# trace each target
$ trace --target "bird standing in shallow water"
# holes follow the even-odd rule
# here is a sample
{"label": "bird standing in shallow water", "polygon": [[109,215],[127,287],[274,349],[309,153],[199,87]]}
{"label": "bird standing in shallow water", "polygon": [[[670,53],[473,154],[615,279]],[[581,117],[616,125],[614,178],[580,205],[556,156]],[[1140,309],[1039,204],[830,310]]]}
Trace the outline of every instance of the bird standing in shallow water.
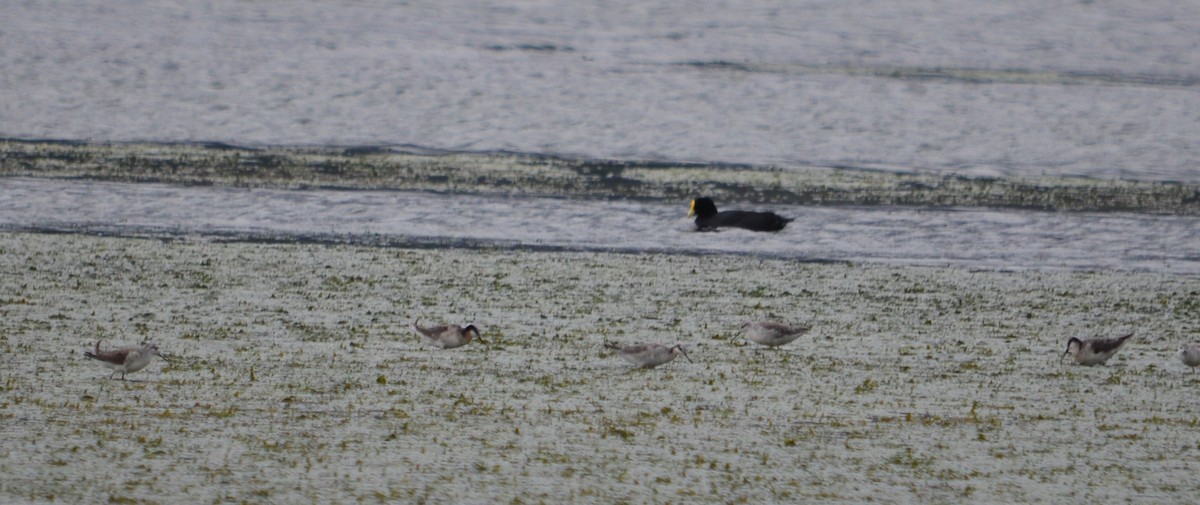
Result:
{"label": "bird standing in shallow water", "polygon": [[637,344],[622,346],[612,343],[605,343],[604,347],[609,349],[616,350],[618,355],[627,361],[642,368],[650,369],[669,362],[681,354],[690,362],[690,357],[688,357],[682,343],[671,346],[659,344]]}
{"label": "bird standing in shallow water", "polygon": [[1060,362],[1067,354],[1071,354],[1076,362],[1081,365],[1091,365],[1102,364],[1117,353],[1134,334],[1130,334],[1117,338],[1103,338],[1081,339],[1073,337],[1068,341],[1067,349],[1060,358]]}
{"label": "bird standing in shallow water", "polygon": [[463,327],[456,325],[444,325],[428,327],[420,327],[419,319],[413,322],[413,328],[422,338],[425,342],[443,349],[451,349],[463,346],[471,342],[473,338],[478,339],[485,344],[478,330],[473,324]]}
{"label": "bird standing in shallow water", "polygon": [[734,227],[757,231],[778,231],[783,229],[792,219],[782,217],[771,212],[760,212],[736,210],[719,212],[712,199],[704,196],[691,201],[688,217],[696,216],[695,223],[698,231],[710,231],[722,227]]}
{"label": "bird standing in shallow water", "polygon": [[810,327],[802,326],[791,326],[769,321],[749,321],[742,324],[741,331],[748,340],[769,347],[777,347],[790,343],[809,331]]}
{"label": "bird standing in shallow water", "polygon": [[158,356],[169,362],[166,356],[160,354],[156,344],[146,343],[139,347],[130,347],[101,351],[100,346],[101,341],[97,341],[94,351],[85,351],[84,356],[100,361],[113,370],[109,378],[112,379],[117,372],[121,373],[120,380],[125,380],[125,374],[139,371],[146,367],[154,357]]}
{"label": "bird standing in shallow water", "polygon": [[1200,365],[1200,344],[1185,344],[1179,350],[1178,355],[1181,361],[1195,372],[1196,367]]}

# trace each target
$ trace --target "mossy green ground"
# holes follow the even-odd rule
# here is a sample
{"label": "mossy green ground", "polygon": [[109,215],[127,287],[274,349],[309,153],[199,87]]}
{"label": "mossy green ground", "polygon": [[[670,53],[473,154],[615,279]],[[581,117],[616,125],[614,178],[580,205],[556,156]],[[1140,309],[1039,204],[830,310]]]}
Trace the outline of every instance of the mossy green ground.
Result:
{"label": "mossy green ground", "polygon": [[[1000,272],[945,268],[800,263],[743,257],[550,253],[503,250],[416,250],[339,246],[196,242],[11,233],[0,236],[0,502],[175,503],[370,503],[394,500],[434,503],[760,503],[786,501],[835,503],[1092,502],[1182,503],[1199,495],[1200,377],[1173,357],[1180,343],[1200,339],[1200,278],[1117,272]],[[100,338],[106,347],[152,340],[172,357],[120,381],[81,354]],[[604,341],[687,343],[694,363],[680,360],[651,371],[635,370],[600,347]],[[1137,333],[1133,342],[1106,366],[1088,368],[1058,363],[1067,337]],[[447,351],[428,348],[407,328],[418,317],[425,322],[474,322],[488,343]],[[737,336],[740,321],[761,318],[814,325],[811,334],[779,350],[760,349]]]}

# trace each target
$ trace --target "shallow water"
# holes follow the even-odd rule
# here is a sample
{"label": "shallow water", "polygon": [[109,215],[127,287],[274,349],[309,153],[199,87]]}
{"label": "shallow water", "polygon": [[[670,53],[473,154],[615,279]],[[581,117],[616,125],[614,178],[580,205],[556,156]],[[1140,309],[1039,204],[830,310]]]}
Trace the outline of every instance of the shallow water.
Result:
{"label": "shallow water", "polygon": [[[811,2],[783,5],[765,1],[649,6],[638,3],[528,2],[517,5],[480,5],[470,2],[394,3],[299,1],[284,5],[210,0],[186,3],[130,2],[113,5],[26,2],[8,6],[0,62],[0,132],[2,136],[100,141],[225,142],[236,145],[405,146],[468,152],[514,151],[579,159],[690,161],[781,166],[794,172],[821,166],[923,173],[1026,177],[1070,175],[1200,183],[1200,137],[1195,126],[1200,107],[1200,7],[1173,3],[1024,2],[986,7],[975,2],[907,2],[901,5]],[[869,261],[1008,269],[1113,269],[1196,273],[1197,225],[1193,219],[1119,214],[1046,214],[975,209],[944,211],[880,208],[771,207],[798,220],[778,235],[684,233],[683,202],[596,202],[411,193],[319,192],[118,186],[96,183],[39,183],[5,180],[4,227],[118,233],[201,234],[416,244],[477,244],[593,250],[747,253],[804,260]]]}
{"label": "shallow water", "polygon": [[[1196,376],[1170,355],[1197,335],[1200,232],[1195,218],[1143,214],[763,205],[797,220],[779,234],[689,233],[685,201],[484,196],[420,191],[296,191],[3,177],[0,184],[0,492],[4,502],[414,502],[447,503],[671,502],[738,503],[1189,502],[1200,490],[1195,483]],[[530,2],[482,5],[475,2],[238,1],[100,2],[8,2],[0,38],[0,137],[96,141],[223,142],[236,145],[405,146],[468,152],[514,151],[579,159],[634,159],[780,166],[792,172],[824,167],[1032,178],[1060,175],[1199,183],[1200,4],[1172,2],[764,2]],[[122,382],[80,356],[98,339],[122,345],[149,338],[175,357]],[[639,373],[599,349],[605,341],[684,341],[694,360]],[[490,344],[447,353],[421,347],[405,326],[415,318],[479,324]],[[1131,332],[1138,338],[1105,367],[1058,365],[1065,338]],[[758,351],[736,336],[740,320],[770,318],[814,325],[812,334],[780,352]]]}
{"label": "shallow water", "polygon": [[269,4],[219,0],[103,3],[66,1],[7,4],[0,56],[0,136],[105,141],[219,141],[245,145],[412,145],[469,152],[503,150],[574,157],[853,167],[979,175],[1071,175],[1200,182],[1200,137],[1195,127],[1200,106],[1200,5],[1187,2],[1009,2],[994,6],[966,0],[901,2],[699,2],[653,6],[638,2],[527,2],[493,5],[467,1],[390,3],[308,0]]}
{"label": "shallow water", "polygon": [[[1194,476],[1200,408],[1193,395],[1200,378],[1172,356],[1200,327],[1200,277],[1120,272],[1003,272],[865,264],[806,264],[741,256],[642,255],[477,249],[412,250],[340,245],[219,243],[0,232],[0,476],[0,501],[7,503],[103,502],[472,503],[650,502],[995,503],[1092,502],[1185,503],[1200,491]],[[96,344],[127,345],[148,338],[173,357],[119,381],[80,353]],[[1080,367],[1056,362],[1068,337],[1130,333],[1136,338],[1104,367]],[[636,370],[601,347],[604,342],[684,342],[690,356],[651,371]],[[427,348],[407,327],[415,319],[478,324],[487,342],[449,351]],[[737,335],[739,322],[760,317],[813,325],[812,333],[781,349],[761,350]]]}
{"label": "shallow water", "polygon": [[1003,270],[1082,270],[1107,269],[1200,275],[1200,220],[1190,217],[1110,213],[1101,214],[997,211],[987,209],[929,210],[907,208],[774,206],[760,207],[796,219],[780,233],[759,233],[737,230],[698,234],[686,216],[687,202],[670,203],[444,194],[404,191],[299,191],[0,177],[0,229],[66,231],[123,235],[147,234],[172,237],[209,236],[224,239],[322,241],[401,246],[454,245],[596,251],[745,254],[809,261],[861,261],[910,265],[950,265]]}

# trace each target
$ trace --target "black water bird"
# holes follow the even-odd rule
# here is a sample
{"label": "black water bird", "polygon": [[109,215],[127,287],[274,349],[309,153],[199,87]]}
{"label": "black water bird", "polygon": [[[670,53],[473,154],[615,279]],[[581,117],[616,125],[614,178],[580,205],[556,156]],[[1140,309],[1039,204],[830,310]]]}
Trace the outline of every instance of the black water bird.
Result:
{"label": "black water bird", "polygon": [[760,212],[735,210],[718,212],[717,208],[711,198],[701,197],[692,200],[688,217],[696,216],[695,223],[699,231],[710,231],[722,227],[734,227],[757,231],[778,231],[783,229],[792,219],[782,217],[771,212]]}

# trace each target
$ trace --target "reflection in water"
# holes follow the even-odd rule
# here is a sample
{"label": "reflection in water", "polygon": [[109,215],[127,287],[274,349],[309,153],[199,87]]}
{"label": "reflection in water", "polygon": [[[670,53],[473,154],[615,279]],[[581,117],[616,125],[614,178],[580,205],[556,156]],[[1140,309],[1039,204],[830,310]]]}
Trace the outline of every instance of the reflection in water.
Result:
{"label": "reflection in water", "polygon": [[698,233],[686,216],[687,202],[671,204],[624,201],[490,197],[392,191],[298,191],[6,178],[0,180],[0,228],[11,230],[40,229],[128,235],[206,236],[251,240],[324,241],[419,247],[450,245],[686,254],[749,254],[809,261],[865,261],[907,264],[952,265],[992,269],[1111,269],[1200,274],[1200,220],[1188,217],[1129,214],[1093,214],[987,210],[925,210],[921,209],[773,206],[768,209],[796,220],[780,233],[761,233],[736,230]]}

